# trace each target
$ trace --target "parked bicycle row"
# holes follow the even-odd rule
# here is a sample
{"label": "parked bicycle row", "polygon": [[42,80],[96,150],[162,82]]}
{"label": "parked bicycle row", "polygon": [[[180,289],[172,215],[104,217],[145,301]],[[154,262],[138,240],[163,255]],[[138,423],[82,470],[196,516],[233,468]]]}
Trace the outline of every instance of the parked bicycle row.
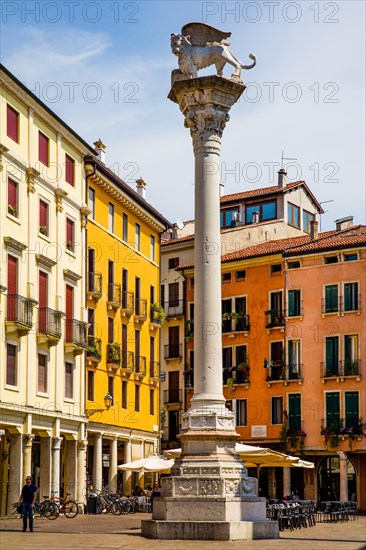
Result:
{"label": "parked bicycle row", "polygon": [[[44,501],[35,500],[34,503],[33,514],[36,516],[44,517],[50,520],[54,520],[58,518],[60,514],[64,514],[65,517],[70,518],[74,518],[78,513],[78,506],[76,502],[67,497],[71,494],[67,493],[65,498],[59,497],[53,492],[51,498],[47,495],[43,495]],[[15,512],[22,513],[22,511],[18,503],[14,503]]]}
{"label": "parked bicycle row", "polygon": [[86,512],[90,514],[111,513],[115,515],[134,513],[141,511],[151,511],[151,505],[149,497],[144,497],[130,496],[132,497],[123,496],[108,490],[103,490],[102,492],[94,493],[90,493],[87,499]]}

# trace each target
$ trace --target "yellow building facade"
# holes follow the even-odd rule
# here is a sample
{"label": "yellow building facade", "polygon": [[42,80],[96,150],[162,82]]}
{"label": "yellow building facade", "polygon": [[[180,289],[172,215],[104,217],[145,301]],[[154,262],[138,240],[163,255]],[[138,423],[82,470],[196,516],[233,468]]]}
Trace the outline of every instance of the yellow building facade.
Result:
{"label": "yellow building facade", "polygon": [[101,141],[94,143],[99,157],[85,157],[89,216],[87,235],[88,244],[87,271],[88,346],[86,356],[86,405],[89,422],[87,428],[88,440],[87,485],[95,491],[107,485],[113,490],[118,488],[129,494],[133,485],[142,485],[151,481],[116,470],[118,464],[150,456],[159,451],[160,427],[159,384],[160,368],[160,329],[164,317],[160,306],[160,235],[170,224],[144,199],[145,181],[137,180],[137,192],[120,179],[104,165],[105,147]]}

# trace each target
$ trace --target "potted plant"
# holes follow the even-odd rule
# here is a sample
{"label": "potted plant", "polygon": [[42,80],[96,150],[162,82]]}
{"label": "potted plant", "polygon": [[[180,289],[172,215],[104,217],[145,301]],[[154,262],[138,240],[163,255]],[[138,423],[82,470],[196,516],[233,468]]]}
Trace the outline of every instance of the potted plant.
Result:
{"label": "potted plant", "polygon": [[66,242],[66,248],[71,251],[73,250],[73,245],[72,241],[68,240]]}
{"label": "potted plant", "polygon": [[8,213],[14,216],[16,216],[17,211],[17,207],[14,205],[8,204]]}
{"label": "potted plant", "polygon": [[234,386],[234,378],[230,377],[229,377],[226,382],[227,386],[228,386],[228,391],[230,397],[233,393],[235,389]]}
{"label": "potted plant", "polygon": [[194,321],[190,319],[185,321],[185,337],[187,341],[188,341],[192,340],[194,335],[193,325]]}
{"label": "potted plant", "polygon": [[334,448],[339,446],[341,432],[340,428],[339,423],[334,423],[328,427],[323,427],[321,430],[321,434],[324,438],[325,446],[329,446],[330,448]]}
{"label": "potted plant", "polygon": [[344,363],[344,375],[348,376],[353,375],[357,375],[359,371],[359,364],[358,360],[346,359]]}
{"label": "potted plant", "polygon": [[163,307],[162,306],[155,303],[151,303],[152,320],[157,320],[160,324],[164,324],[166,322],[167,316]]}
{"label": "potted plant", "polygon": [[39,233],[40,233],[46,236],[48,235],[48,231],[47,226],[40,225],[39,229]]}
{"label": "potted plant", "polygon": [[120,352],[121,348],[119,343],[109,343],[107,346],[107,363],[112,363],[117,364],[119,363],[121,358],[120,356]]}
{"label": "potted plant", "polygon": [[87,348],[87,356],[91,356],[99,360],[101,359],[101,353],[100,349],[96,346],[94,342],[92,342]]}

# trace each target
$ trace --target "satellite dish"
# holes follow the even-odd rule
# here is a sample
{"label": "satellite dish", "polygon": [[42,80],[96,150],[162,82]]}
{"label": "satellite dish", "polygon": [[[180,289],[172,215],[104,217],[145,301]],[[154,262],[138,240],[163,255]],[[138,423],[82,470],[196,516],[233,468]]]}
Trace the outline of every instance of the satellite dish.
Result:
{"label": "satellite dish", "polygon": [[182,230],[184,227],[184,223],[180,220],[178,219],[175,224],[179,230]]}

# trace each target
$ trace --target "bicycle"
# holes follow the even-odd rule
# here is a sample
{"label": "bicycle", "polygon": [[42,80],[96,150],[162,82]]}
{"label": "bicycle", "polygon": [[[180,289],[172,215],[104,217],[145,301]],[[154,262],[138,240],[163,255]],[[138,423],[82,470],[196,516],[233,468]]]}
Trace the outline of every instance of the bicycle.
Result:
{"label": "bicycle", "polygon": [[[41,517],[45,517],[50,520],[56,520],[59,516],[59,510],[56,504],[49,500],[46,500],[42,502],[36,501],[34,504],[34,515],[38,515]],[[49,497],[43,497],[47,499]]]}
{"label": "bicycle", "polygon": [[70,493],[66,493],[66,497],[59,497],[52,492],[52,496],[50,500],[58,509],[59,513],[63,513],[67,518],[74,518],[78,513],[78,507],[77,503],[73,500],[67,499]]}

